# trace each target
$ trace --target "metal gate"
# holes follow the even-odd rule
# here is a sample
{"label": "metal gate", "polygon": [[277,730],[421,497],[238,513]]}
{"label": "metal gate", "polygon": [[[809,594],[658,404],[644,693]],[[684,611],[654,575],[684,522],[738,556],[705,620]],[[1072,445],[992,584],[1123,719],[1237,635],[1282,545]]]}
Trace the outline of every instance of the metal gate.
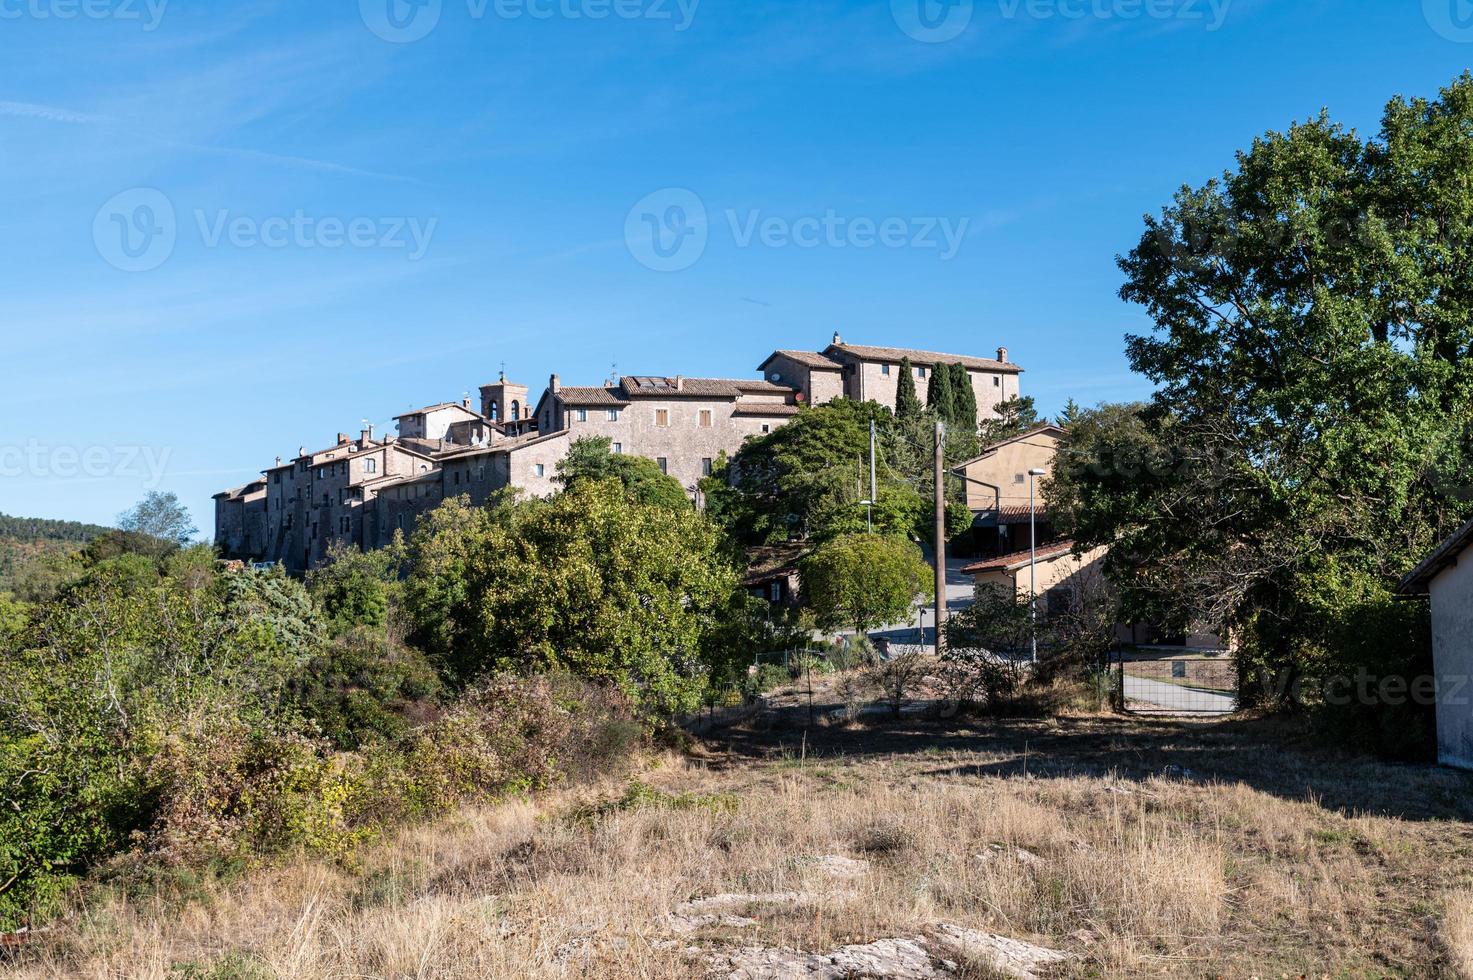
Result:
{"label": "metal gate", "polygon": [[1235,713],[1238,703],[1238,675],[1234,658],[1227,652],[1168,649],[1136,648],[1120,652],[1115,666],[1116,698],[1125,711],[1142,714],[1221,716]]}

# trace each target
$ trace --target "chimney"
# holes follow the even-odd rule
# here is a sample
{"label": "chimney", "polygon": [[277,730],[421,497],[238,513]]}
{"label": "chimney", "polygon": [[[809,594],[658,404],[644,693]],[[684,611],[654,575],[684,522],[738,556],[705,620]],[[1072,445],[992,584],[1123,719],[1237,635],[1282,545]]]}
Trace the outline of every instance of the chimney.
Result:
{"label": "chimney", "polygon": [[373,439],[373,426],[366,423],[361,431],[361,443],[365,446],[371,443]]}
{"label": "chimney", "polygon": [[555,393],[560,392],[561,388],[559,375],[554,373],[550,376],[549,386],[550,390]]}
{"label": "chimney", "polygon": [[1008,363],[1008,349],[1005,347],[1000,347],[997,352],[997,360],[1002,363]]}
{"label": "chimney", "polygon": [[283,460],[279,455],[275,457],[275,466],[279,468],[282,464]]}
{"label": "chimney", "polygon": [[299,446],[298,457],[305,457],[307,454],[305,446]]}
{"label": "chimney", "polygon": [[472,406],[472,402],[469,396],[463,397],[462,405],[465,409],[470,410]]}
{"label": "chimney", "polygon": [[684,390],[685,381],[684,376],[677,376],[675,379],[675,390],[678,392]]}
{"label": "chimney", "polygon": [[349,444],[351,440],[350,436],[346,433],[339,432],[337,436],[337,446],[343,446]]}
{"label": "chimney", "polygon": [[832,344],[836,346],[843,346],[843,341],[841,335],[838,331],[834,331]]}

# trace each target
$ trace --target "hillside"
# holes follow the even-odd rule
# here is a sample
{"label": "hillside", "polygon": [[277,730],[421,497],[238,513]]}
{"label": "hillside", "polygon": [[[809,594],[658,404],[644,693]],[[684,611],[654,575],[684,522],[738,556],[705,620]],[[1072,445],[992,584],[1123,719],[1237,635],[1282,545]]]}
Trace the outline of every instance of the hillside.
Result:
{"label": "hillside", "polygon": [[55,554],[63,554],[78,550],[91,540],[110,529],[102,526],[71,521],[15,517],[0,513],[0,592],[7,591],[13,587],[16,574],[25,564]]}
{"label": "hillside", "polygon": [[[838,721],[805,731],[803,698],[790,694],[771,711],[715,733],[685,753],[655,756],[631,777],[461,814],[387,838],[348,863],[303,859],[224,880],[162,882],[141,896],[121,888],[19,959],[18,976],[372,977],[723,978],[742,980],[885,977],[981,980],[1002,977],[1356,976],[1458,976],[1473,963],[1473,896],[1465,868],[1473,817],[1470,776],[1429,767],[1386,765],[1305,745],[1282,722],[1151,722],[1101,715],[970,723],[913,717],[897,722]],[[843,706],[833,689],[820,693],[822,719]]]}

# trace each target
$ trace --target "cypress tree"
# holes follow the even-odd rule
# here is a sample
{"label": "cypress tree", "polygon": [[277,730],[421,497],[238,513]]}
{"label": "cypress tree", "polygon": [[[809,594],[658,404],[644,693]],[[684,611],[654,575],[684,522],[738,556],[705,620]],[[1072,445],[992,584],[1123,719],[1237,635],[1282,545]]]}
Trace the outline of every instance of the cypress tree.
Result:
{"label": "cypress tree", "polygon": [[903,419],[909,419],[919,416],[923,410],[915,387],[913,366],[908,358],[903,358],[899,369],[901,373],[897,387],[896,408],[896,417]]}
{"label": "cypress tree", "polygon": [[933,366],[928,387],[927,408],[940,419],[950,425],[954,408],[954,399],[951,380],[951,372],[944,363]]}
{"label": "cypress tree", "polygon": [[953,397],[953,413],[951,419],[953,425],[974,432],[977,426],[978,408],[975,390],[971,382],[971,378],[963,364],[957,363],[951,366]]}

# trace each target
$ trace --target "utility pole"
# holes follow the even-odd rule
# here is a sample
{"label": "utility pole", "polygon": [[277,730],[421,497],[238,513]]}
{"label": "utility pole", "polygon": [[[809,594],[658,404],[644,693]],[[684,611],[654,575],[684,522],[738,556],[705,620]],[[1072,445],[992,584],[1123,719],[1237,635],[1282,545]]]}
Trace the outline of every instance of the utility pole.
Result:
{"label": "utility pole", "polygon": [[1030,603],[1031,663],[1036,665],[1038,661],[1037,636],[1037,579],[1036,575],[1037,555],[1036,530],[1036,501],[1034,485],[1035,479],[1046,474],[1044,469],[1029,469],[1030,523]]}
{"label": "utility pole", "polygon": [[943,632],[947,616],[946,515],[945,504],[945,422],[937,420],[935,434],[935,472],[934,476],[935,516],[935,587],[936,593],[935,616],[936,639],[935,648],[937,655],[941,653],[943,646]]}
{"label": "utility pole", "polygon": [[873,521],[872,517],[873,507],[877,501],[876,458],[876,422],[872,419],[870,425],[869,459],[870,481],[869,506],[867,510],[867,518],[869,530],[873,533]]}

